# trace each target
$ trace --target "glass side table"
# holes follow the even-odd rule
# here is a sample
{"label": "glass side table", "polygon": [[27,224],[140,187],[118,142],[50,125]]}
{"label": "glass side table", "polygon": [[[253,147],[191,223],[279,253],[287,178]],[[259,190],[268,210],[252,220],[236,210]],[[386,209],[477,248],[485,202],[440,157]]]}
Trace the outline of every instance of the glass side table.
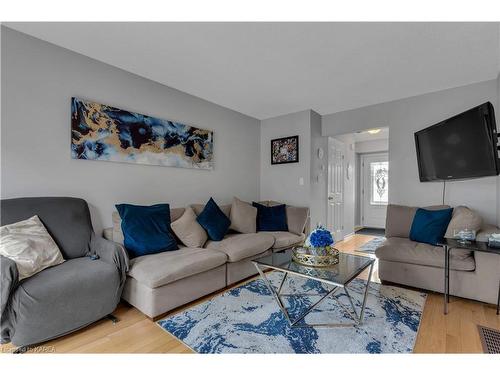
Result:
{"label": "glass side table", "polygon": [[[453,249],[464,249],[476,252],[482,252],[500,255],[500,248],[489,247],[487,242],[475,241],[469,241],[465,242],[455,239],[447,239],[445,238],[437,244],[443,247],[445,254],[445,267],[444,290],[444,314],[447,314],[448,310],[450,275],[450,254]],[[496,309],[496,314],[499,315],[500,311],[500,280],[499,282],[499,286]]]}

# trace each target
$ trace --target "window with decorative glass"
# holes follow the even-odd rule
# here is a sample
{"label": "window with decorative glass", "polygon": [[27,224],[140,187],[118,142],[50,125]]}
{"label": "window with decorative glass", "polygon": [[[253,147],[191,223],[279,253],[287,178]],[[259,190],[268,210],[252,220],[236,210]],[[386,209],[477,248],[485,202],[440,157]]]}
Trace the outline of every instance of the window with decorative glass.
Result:
{"label": "window with decorative glass", "polygon": [[388,179],[389,165],[388,161],[382,161],[380,162],[370,162],[370,181],[371,187],[370,200],[370,204],[375,205],[388,205]]}

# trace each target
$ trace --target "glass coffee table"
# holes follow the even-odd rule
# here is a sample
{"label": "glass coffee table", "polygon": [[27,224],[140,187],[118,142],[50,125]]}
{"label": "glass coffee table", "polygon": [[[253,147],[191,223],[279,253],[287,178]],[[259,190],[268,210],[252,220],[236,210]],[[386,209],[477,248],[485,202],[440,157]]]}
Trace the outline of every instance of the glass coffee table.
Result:
{"label": "glass coffee table", "polygon": [[[375,260],[372,258],[344,253],[339,253],[339,260],[338,264],[328,267],[315,267],[305,266],[295,262],[292,259],[292,250],[285,251],[272,254],[252,261],[276,302],[290,324],[292,328],[303,327],[327,327],[354,326],[362,324],[369,286]],[[283,297],[288,295],[282,294],[282,288],[289,275],[315,280],[332,287],[326,294],[316,295],[321,297],[318,301],[312,304],[296,318],[292,319],[283,301]],[[329,323],[307,324],[304,319],[316,306],[329,297],[333,298],[348,314],[354,322],[351,323]],[[359,311],[356,308],[348,288],[349,284],[369,266],[369,277],[365,284],[364,295],[361,307]],[[283,275],[277,289],[271,283],[263,270],[270,269],[281,272]],[[340,290],[344,291],[351,305],[351,309],[345,306],[334,294]],[[311,296],[311,294],[303,294],[297,293],[292,296]]]}

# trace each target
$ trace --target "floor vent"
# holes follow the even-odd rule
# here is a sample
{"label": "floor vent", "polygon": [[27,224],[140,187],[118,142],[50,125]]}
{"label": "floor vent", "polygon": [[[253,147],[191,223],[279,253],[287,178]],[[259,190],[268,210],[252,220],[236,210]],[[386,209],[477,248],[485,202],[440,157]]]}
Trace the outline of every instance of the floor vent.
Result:
{"label": "floor vent", "polygon": [[500,354],[500,330],[498,330],[482,326],[478,326],[480,336],[484,352],[491,354]]}

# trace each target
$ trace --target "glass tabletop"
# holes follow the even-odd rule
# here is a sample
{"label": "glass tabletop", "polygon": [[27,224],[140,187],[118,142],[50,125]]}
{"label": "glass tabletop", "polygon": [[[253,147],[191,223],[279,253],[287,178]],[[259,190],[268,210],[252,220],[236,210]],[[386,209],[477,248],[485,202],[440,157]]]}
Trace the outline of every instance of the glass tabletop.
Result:
{"label": "glass tabletop", "polygon": [[496,248],[488,246],[488,242],[474,241],[461,242],[456,239],[446,238],[438,243],[439,246],[447,246],[450,248],[457,248],[489,253],[500,254],[500,248]]}
{"label": "glass tabletop", "polygon": [[339,286],[344,286],[348,284],[375,261],[373,258],[339,252],[339,263],[333,266],[327,267],[312,267],[299,264],[292,260],[292,249],[287,251],[276,253],[254,260],[255,263],[264,267],[268,267],[277,270],[287,272],[308,278],[329,283]]}

